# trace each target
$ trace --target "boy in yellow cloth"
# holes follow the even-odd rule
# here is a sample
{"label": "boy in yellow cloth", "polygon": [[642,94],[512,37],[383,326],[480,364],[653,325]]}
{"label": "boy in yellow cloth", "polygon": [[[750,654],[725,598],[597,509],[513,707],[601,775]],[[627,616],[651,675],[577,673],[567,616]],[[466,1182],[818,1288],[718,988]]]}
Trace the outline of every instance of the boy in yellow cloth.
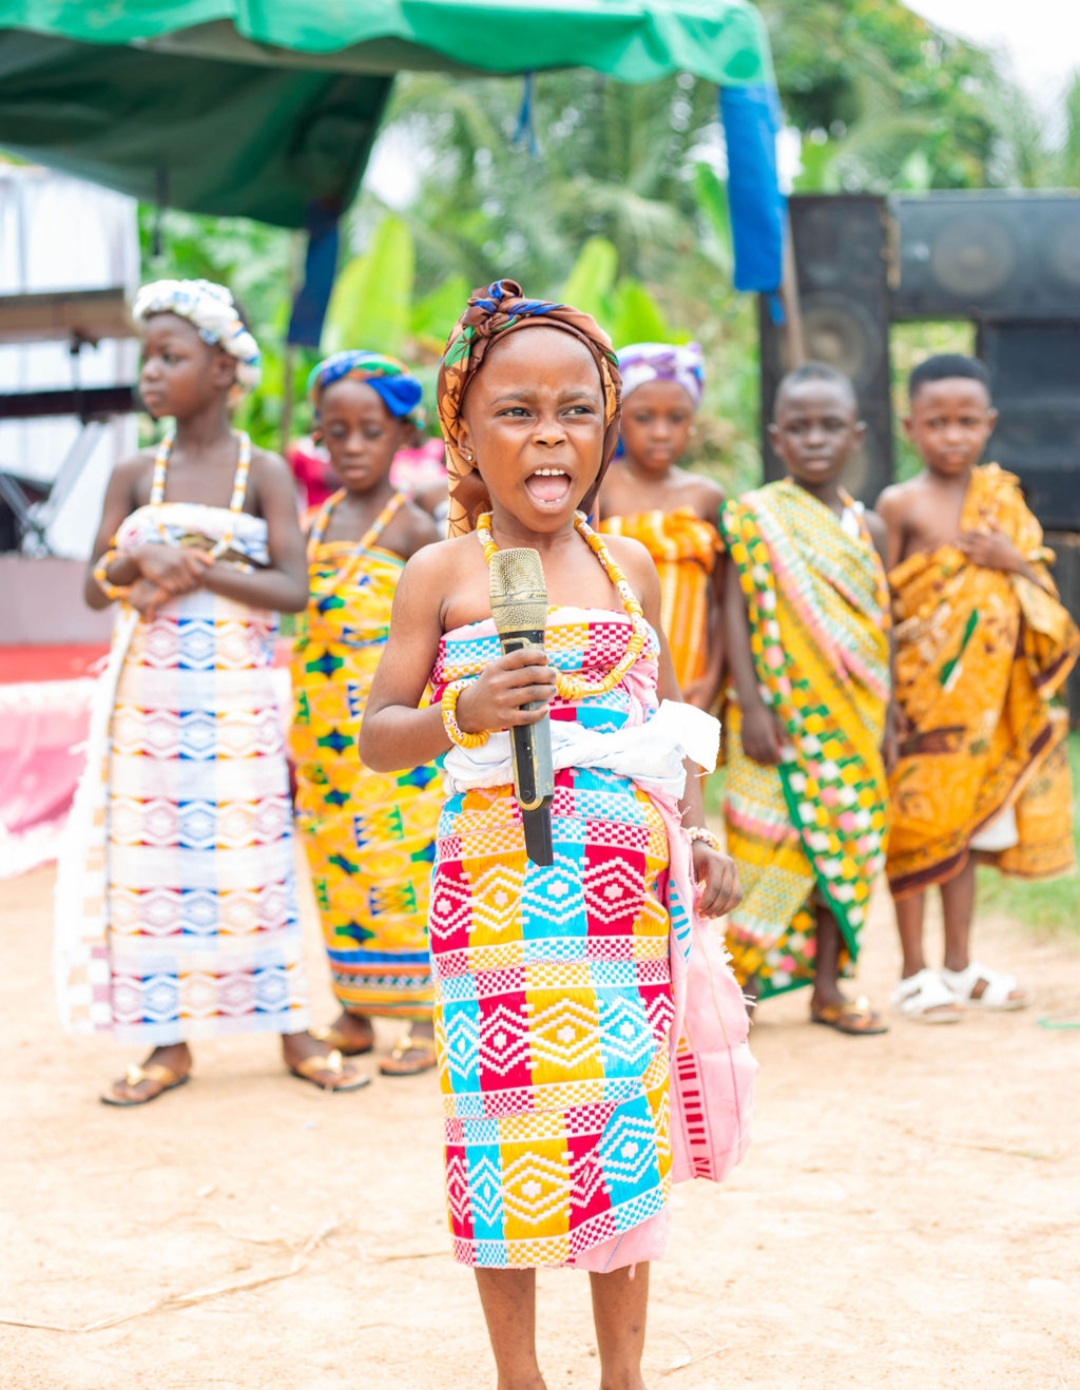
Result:
{"label": "boy in yellow cloth", "polygon": [[[993,464],[977,466],[996,421],[987,369],[975,359],[950,354],[929,359],[914,370],[910,382],[910,413],[904,424],[926,467],[916,477],[883,493],[878,506],[888,532],[888,561],[896,630],[896,696],[905,722],[898,761],[890,780],[893,809],[888,864],[904,958],[903,975],[893,1000],[903,1014],[922,1021],[953,1021],[963,1005],[1012,1010],[1028,1002],[1015,979],[972,960],[969,949],[977,861],[994,863],[1004,872],[1034,878],[1059,874],[1073,868],[1070,777],[1065,751],[1066,713],[1051,703],[1080,652],[1080,634],[1055,594],[1039,524],[1025,505],[1017,478]],[[927,967],[922,949],[925,890],[936,883],[942,888],[946,966],[940,975]]]}
{"label": "boy in yellow cloth", "polygon": [[327,499],[312,521],[308,545],[310,600],[300,626],[292,664],[295,710],[290,742],[297,776],[296,812],[306,843],[340,1017],[320,1035],[349,1057],[373,1049],[372,1015],[400,1019],[406,1026],[391,1055],[379,1061],[386,1075],[414,1074],[434,1067],[433,987],[426,934],[435,831],[442,799],[438,774],[430,763],[388,776],[371,770],[359,757],[359,735],[370,686],[388,637],[394,595],[407,558],[440,536],[433,519],[392,486],[389,474],[397,450],[408,440],[421,396],[421,384],[395,359],[371,352],[347,351],[334,354],[314,369],[308,386],[320,433],[342,488]]}
{"label": "boy in yellow cloth", "polygon": [[838,480],[864,432],[850,380],[828,365],[809,363],[786,376],[778,389],[770,438],[789,475],[726,504],[719,519],[730,559],[725,591],[726,643],[734,684],[726,710],[724,811],[730,852],[738,865],[744,900],[729,914],[728,943],[738,980],[756,1000],[812,985],[811,1018],[844,1034],[867,1035],[886,1031],[866,999],[846,999],[838,983],[856,959],[874,877],[883,868],[887,812],[882,744],[887,730],[890,689],[887,588],[878,546],[884,550],[884,526],[846,493]]}
{"label": "boy in yellow cloth", "polygon": [[720,608],[722,569],[717,563],[718,538],[715,521],[725,493],[715,481],[686,471],[676,465],[688,448],[704,382],[702,352],[697,343],[680,346],[643,342],[622,349],[617,355],[623,382],[623,407],[619,454],[608,471],[597,505],[601,532],[629,536],[646,546],[660,576],[662,624],[670,646],[677,679],[685,700],[708,711],[719,693],[723,659]]}

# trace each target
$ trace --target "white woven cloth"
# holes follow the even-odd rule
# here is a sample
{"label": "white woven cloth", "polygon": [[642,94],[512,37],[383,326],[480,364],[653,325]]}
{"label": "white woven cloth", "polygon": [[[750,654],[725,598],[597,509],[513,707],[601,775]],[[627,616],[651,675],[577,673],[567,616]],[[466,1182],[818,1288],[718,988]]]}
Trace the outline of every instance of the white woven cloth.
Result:
{"label": "white woven cloth", "polygon": [[[647,722],[611,732],[592,730],[577,722],[557,720],[550,722],[553,764],[556,771],[576,766],[605,770],[630,778],[646,792],[676,800],[684,793],[687,757],[709,773],[715,768],[719,749],[720,725],[715,718],[694,706],[665,699]],[[481,748],[467,749],[455,746],[446,756],[444,766],[444,789],[448,795],[483,787],[506,785],[513,781],[511,742],[508,731],[495,731]]]}

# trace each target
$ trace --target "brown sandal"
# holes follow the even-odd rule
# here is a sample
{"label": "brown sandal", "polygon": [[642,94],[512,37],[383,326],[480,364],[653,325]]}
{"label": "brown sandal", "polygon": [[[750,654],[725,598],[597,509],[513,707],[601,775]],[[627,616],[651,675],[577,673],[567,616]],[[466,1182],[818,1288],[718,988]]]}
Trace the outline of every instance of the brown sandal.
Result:
{"label": "brown sandal", "polygon": [[[437,1052],[434,1038],[414,1037],[411,1028],[407,1028],[399,1037],[389,1056],[379,1061],[379,1071],[387,1077],[419,1075],[436,1067],[438,1063]],[[419,1054],[419,1063],[408,1063],[404,1060],[410,1052]]]}
{"label": "brown sandal", "polygon": [[190,1080],[190,1072],[179,1073],[160,1063],[149,1063],[143,1066],[135,1064],[129,1065],[122,1084],[132,1088],[148,1080],[159,1088],[140,1098],[122,1098],[111,1092],[103,1093],[100,1098],[102,1103],[119,1108],[131,1108],[147,1104],[166,1092],[180,1087]]}
{"label": "brown sandal", "polygon": [[336,1049],[328,1053],[313,1055],[303,1059],[288,1068],[292,1074],[328,1092],[349,1092],[361,1089],[371,1084],[371,1077],[358,1073],[351,1079],[340,1084],[327,1084],[319,1079],[320,1074],[335,1078],[341,1078],[347,1075],[341,1052]]}
{"label": "brown sandal", "polygon": [[811,1022],[830,1027],[848,1036],[870,1036],[884,1034],[889,1030],[866,997],[861,996],[854,1002],[846,1000],[811,1010]]}

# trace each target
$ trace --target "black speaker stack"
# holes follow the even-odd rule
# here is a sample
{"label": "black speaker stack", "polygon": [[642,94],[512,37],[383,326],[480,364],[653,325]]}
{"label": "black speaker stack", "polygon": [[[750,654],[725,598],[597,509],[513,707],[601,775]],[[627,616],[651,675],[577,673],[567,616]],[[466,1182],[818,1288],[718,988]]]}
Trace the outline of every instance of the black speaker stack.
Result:
{"label": "black speaker stack", "polygon": [[1060,194],[949,193],[895,200],[900,250],[900,282],[893,298],[893,319],[973,319],[978,326],[978,352],[991,370],[993,398],[1001,416],[986,455],[1020,476],[1032,508],[1045,528],[1080,531],[1080,197]]}
{"label": "black speaker stack", "polygon": [[[822,195],[794,196],[790,201],[791,233],[807,357],[828,361],[847,373],[855,383],[868,432],[863,456],[854,462],[847,486],[870,505],[892,477],[892,423],[888,334],[891,321],[968,319],[977,325],[977,352],[989,367],[999,421],[986,455],[1019,476],[1030,504],[1059,554],[1058,583],[1073,614],[1080,612],[1080,194],[943,192],[919,196]],[[776,388],[784,369],[784,331],[760,303],[762,440],[766,479],[781,475],[765,434]],[[1080,677],[1074,677],[1070,691],[1074,722],[1080,721]]]}

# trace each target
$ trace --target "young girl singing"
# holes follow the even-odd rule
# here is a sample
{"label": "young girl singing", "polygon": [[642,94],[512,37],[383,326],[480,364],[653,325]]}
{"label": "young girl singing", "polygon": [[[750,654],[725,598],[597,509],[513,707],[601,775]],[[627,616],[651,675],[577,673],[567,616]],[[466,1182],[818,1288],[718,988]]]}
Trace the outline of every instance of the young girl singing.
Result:
{"label": "young girl singing", "polygon": [[305,838],[340,1017],[320,1035],[348,1056],[370,1051],[374,1045],[373,1015],[402,1020],[406,1025],[390,1056],[379,1062],[384,1075],[414,1074],[435,1067],[427,922],[435,830],[442,799],[436,770],[430,764],[387,775],[369,769],[359,756],[358,739],[369,689],[387,639],[394,593],[408,557],[441,536],[433,518],[391,485],[391,470],[397,451],[410,442],[423,388],[400,362],[372,352],[343,351],[317,364],[308,385],[321,439],[341,488],[327,499],[312,522],[308,545],[310,600],[295,643],[292,672],[295,707],[290,743],[297,774],[297,819]]}
{"label": "young girl singing", "polygon": [[291,477],[281,458],[252,447],[247,436],[230,428],[230,405],[259,379],[259,350],[226,288],[201,281],[160,281],[140,289],[133,312],[144,339],[139,390],[151,415],[176,420],[159,447],[119,465],[110,481],[86,585],[86,601],[96,609],[121,600],[108,669],[100,681],[92,719],[86,772],[77,797],[57,884],[57,963],[63,1016],[76,1032],[110,1031],[120,1043],[150,1045],[151,1053],[101,1098],[110,1105],[140,1106],[189,1080],[192,1039],[261,1030],[281,1034],[285,1062],[296,1075],[328,1089],[355,1089],[367,1080],[307,1031],[307,998],[293,864],[292,814],[282,733],[270,675],[277,611],[300,611],[307,601],[307,575]]}
{"label": "young girl singing", "polygon": [[[566,1265],[590,1271],[603,1385],[640,1387],[649,1261],[664,1254],[674,1148],[677,1163],[684,1132],[670,1121],[669,1082],[683,999],[695,878],[701,914],[720,914],[739,899],[734,867],[707,831],[682,827],[704,821],[697,780],[686,776],[685,754],[708,767],[716,757],[716,722],[680,700],[659,618],[659,585],[648,553],[633,540],[597,537],[584,521],[618,436],[619,376],[608,340],[591,318],[566,306],[524,299],[518,285],[504,280],[474,294],[447,347],[439,378],[439,411],[449,450],[454,538],[424,549],[408,563],[396,596],[390,638],[370,696],[360,745],[366,763],[386,771],[443,757],[448,791],[439,826],[429,925],[436,994],[435,1020],[446,1125],[446,1186],[455,1258],[474,1267],[503,1390],[542,1387],[535,1349],[535,1269]],[[491,615],[488,563],[505,547],[532,547],[542,558],[549,604],[545,647],[502,656]],[[508,727],[536,723],[549,714],[556,773],[552,867],[529,862],[511,779]],[[721,962],[712,979],[727,1029],[723,1060],[741,1079],[720,1138],[730,1146],[747,1115],[746,1011],[731,974]],[[433,704],[419,708],[429,682]]]}

